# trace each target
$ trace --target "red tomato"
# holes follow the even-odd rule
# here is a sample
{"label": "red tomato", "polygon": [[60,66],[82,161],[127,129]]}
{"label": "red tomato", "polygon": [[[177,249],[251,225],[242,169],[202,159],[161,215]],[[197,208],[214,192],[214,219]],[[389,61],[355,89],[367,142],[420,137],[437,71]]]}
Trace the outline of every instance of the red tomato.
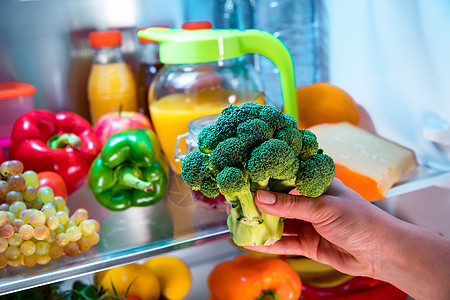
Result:
{"label": "red tomato", "polygon": [[62,176],[57,173],[50,171],[45,171],[37,173],[39,180],[39,185],[40,187],[44,186],[48,186],[52,188],[55,196],[60,196],[67,200],[67,190],[66,185],[62,177]]}

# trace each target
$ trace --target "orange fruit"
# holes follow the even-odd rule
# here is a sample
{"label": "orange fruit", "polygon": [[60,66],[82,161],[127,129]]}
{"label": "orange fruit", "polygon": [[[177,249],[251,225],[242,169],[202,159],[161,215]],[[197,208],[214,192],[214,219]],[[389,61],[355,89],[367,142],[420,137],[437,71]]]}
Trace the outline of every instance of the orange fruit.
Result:
{"label": "orange fruit", "polygon": [[296,92],[297,98],[299,121],[300,128],[307,128],[317,124],[326,123],[336,123],[345,121],[358,126],[359,119],[358,106],[350,95],[342,89],[336,86],[326,82],[320,82],[297,88]]}

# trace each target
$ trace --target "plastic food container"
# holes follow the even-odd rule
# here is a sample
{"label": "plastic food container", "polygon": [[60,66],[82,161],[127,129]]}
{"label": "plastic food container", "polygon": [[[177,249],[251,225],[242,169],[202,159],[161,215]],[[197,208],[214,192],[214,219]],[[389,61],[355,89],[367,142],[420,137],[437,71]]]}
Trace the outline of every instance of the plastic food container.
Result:
{"label": "plastic food container", "polygon": [[0,119],[0,143],[1,147],[9,147],[9,141],[12,128],[15,122],[21,115],[30,110],[34,109],[34,95],[36,91],[35,87],[29,84],[22,82],[4,82],[0,84],[0,111],[2,116]]}

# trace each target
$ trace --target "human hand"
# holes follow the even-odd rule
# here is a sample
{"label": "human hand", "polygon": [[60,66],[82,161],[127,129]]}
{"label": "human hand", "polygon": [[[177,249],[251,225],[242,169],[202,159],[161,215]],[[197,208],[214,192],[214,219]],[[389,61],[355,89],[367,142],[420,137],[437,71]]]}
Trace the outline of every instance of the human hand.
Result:
{"label": "human hand", "polygon": [[255,202],[261,210],[272,215],[286,217],[284,232],[282,238],[273,245],[269,246],[249,246],[245,248],[257,251],[275,254],[292,255],[303,255],[319,262],[327,264],[342,272],[352,275],[357,275],[375,277],[380,267],[378,261],[382,250],[385,232],[389,230],[390,224],[396,222],[395,218],[380,209],[343,184],[340,180],[334,178],[327,192],[317,198],[310,198],[302,196],[270,192],[261,190],[256,192]]}
{"label": "human hand", "polygon": [[256,191],[255,202],[261,210],[269,214],[286,217],[284,232],[282,238],[271,246],[247,246],[246,248],[261,252],[288,255],[302,255],[322,263],[327,264],[344,273],[357,276],[366,276],[390,282],[416,299],[450,299],[450,264],[448,263],[450,255],[450,244],[449,240],[425,229],[398,219],[380,209],[343,184],[340,180],[335,178],[327,191],[322,196],[315,198],[264,191]]}

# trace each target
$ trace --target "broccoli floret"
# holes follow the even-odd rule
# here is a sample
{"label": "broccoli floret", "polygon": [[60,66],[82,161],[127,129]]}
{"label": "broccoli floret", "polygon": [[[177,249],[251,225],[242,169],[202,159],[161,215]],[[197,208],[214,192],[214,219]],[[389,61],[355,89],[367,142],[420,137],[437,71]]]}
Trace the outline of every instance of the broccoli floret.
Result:
{"label": "broccoli floret", "polygon": [[284,114],[285,122],[286,126],[288,126],[298,128],[298,126],[297,122],[292,116],[288,114]]}
{"label": "broccoli floret", "polygon": [[238,167],[242,167],[242,165],[245,160],[246,151],[245,146],[242,141],[237,138],[228,138],[218,144],[216,148],[212,151],[209,158],[209,162],[213,171],[216,173],[220,172],[223,169],[228,166]]}
{"label": "broccoli floret", "polygon": [[253,102],[249,102],[241,105],[236,109],[233,116],[235,119],[237,125],[246,121],[254,119],[259,117],[259,115],[260,111],[263,106],[259,104]]}
{"label": "broccoli floret", "polygon": [[277,130],[273,136],[274,138],[282,140],[288,143],[289,146],[293,149],[295,156],[297,156],[301,153],[302,147],[302,139],[303,135],[302,133],[298,128],[289,126],[290,127],[285,127],[279,130]]}
{"label": "broccoli floret", "polygon": [[213,176],[208,167],[207,163],[209,156],[199,151],[188,153],[181,163],[181,172],[183,180],[194,190],[200,190],[203,182],[206,178],[210,178]]}
{"label": "broccoli floret", "polygon": [[217,197],[219,194],[220,193],[219,188],[217,183],[213,178],[209,177],[203,181],[200,188],[200,192],[202,192],[206,197],[213,198]]}
{"label": "broccoli floret", "polygon": [[265,141],[270,140],[273,136],[273,131],[272,127],[265,122],[259,119],[253,119],[239,124],[237,128],[237,136],[244,144],[246,148],[253,147],[260,144]]}
{"label": "broccoli floret", "polygon": [[316,135],[312,132],[306,129],[300,129],[303,135],[302,136],[302,149],[299,155],[300,160],[305,160],[315,153],[317,153],[319,147]]}
{"label": "broccoli floret", "polygon": [[215,149],[219,143],[225,139],[222,135],[218,134],[215,123],[204,127],[202,129],[198,135],[198,149],[204,153],[211,153],[213,149]]}
{"label": "broccoli floret", "polygon": [[239,107],[237,106],[230,105],[228,106],[221,111],[221,116],[227,116],[232,115],[236,112],[234,111]]}
{"label": "broccoli floret", "polygon": [[[237,122],[235,122],[235,119],[227,116],[228,115],[220,115],[216,121],[216,128],[217,134],[225,139],[231,137],[235,137],[236,135],[237,126]],[[232,116],[231,113],[230,116]]]}
{"label": "broccoli floret", "polygon": [[325,191],[334,175],[334,165],[332,159],[324,154],[318,147],[316,136],[308,130],[299,130],[296,122],[293,118],[274,107],[251,103],[246,103],[239,106],[227,106],[213,125],[206,126],[199,135],[199,150],[187,155],[182,162],[182,178],[195,190],[199,190],[206,196],[212,198],[221,193],[230,205],[230,213],[227,222],[234,241],[238,246],[251,245],[271,245],[282,236],[284,218],[265,214],[256,206],[253,199],[256,190],[263,189],[281,192],[288,192],[296,187],[300,193],[315,197]]}
{"label": "broccoli floret", "polygon": [[246,102],[238,106],[238,109],[244,111],[247,116],[251,116],[251,118],[255,118],[259,116],[260,111],[264,106],[255,102]]}
{"label": "broccoli floret", "polygon": [[258,118],[260,109],[263,106],[256,103],[245,103],[239,106],[229,106],[223,110],[221,115],[218,118],[216,122],[216,126],[218,134],[225,137],[235,137],[237,133],[237,129],[238,125],[246,121],[256,118]]}
{"label": "broccoli floret", "polygon": [[297,123],[294,118],[289,115],[282,112],[277,108],[273,106],[267,105],[266,105],[261,108],[259,115],[259,118],[264,121],[268,123],[275,131],[277,130],[288,126],[297,128],[298,127]]}
{"label": "broccoli floret", "polygon": [[210,169],[208,165],[209,156],[208,155],[197,150],[186,155],[181,164],[182,166],[182,172],[181,172],[183,180],[194,190],[198,190],[203,193],[207,197],[214,198],[219,195],[219,189],[213,173]]}
{"label": "broccoli floret", "polygon": [[297,174],[295,183],[297,191],[301,194],[307,195],[309,197],[317,197],[326,191],[332,180],[335,174],[335,166],[332,158],[321,151],[318,152],[320,153],[314,154],[307,159],[300,162],[300,167]]}
{"label": "broccoli floret", "polygon": [[269,179],[287,180],[294,177],[299,167],[299,160],[295,155],[293,149],[284,141],[276,139],[271,139],[254,148],[248,161],[248,170],[255,189],[269,189]]}
{"label": "broccoli floret", "polygon": [[250,192],[250,187],[249,183],[248,178],[239,168],[231,167],[226,167],[217,175],[216,180],[220,191],[224,196],[234,198],[241,194],[245,193]]}

